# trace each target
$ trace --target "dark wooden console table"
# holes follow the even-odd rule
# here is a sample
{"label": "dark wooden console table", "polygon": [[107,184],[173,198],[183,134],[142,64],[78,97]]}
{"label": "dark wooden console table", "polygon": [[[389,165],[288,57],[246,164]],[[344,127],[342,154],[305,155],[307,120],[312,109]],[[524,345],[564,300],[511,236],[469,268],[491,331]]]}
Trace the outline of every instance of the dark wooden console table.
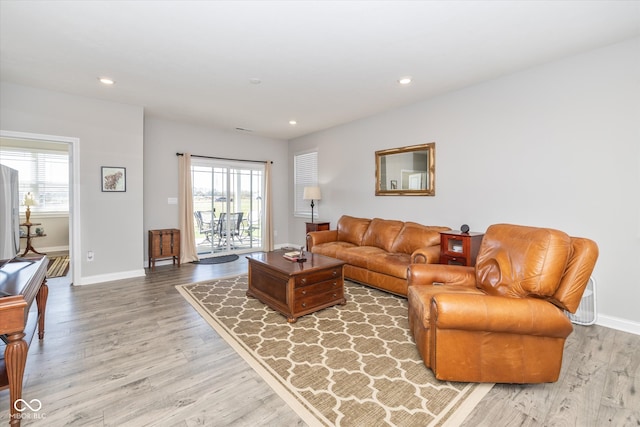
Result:
{"label": "dark wooden console table", "polygon": [[[2,339],[0,344],[4,345],[4,359],[0,359],[0,389],[9,388],[10,400],[10,424],[19,426],[21,421],[19,409],[23,408],[22,402],[17,402],[22,396],[23,377],[25,368],[29,344],[37,327],[39,339],[43,339],[46,304],[48,295],[48,287],[46,283],[46,273],[48,265],[48,258],[44,256],[37,258],[19,258],[4,265],[0,270],[0,335]],[[30,309],[35,299],[37,307],[37,312],[30,313]]]}

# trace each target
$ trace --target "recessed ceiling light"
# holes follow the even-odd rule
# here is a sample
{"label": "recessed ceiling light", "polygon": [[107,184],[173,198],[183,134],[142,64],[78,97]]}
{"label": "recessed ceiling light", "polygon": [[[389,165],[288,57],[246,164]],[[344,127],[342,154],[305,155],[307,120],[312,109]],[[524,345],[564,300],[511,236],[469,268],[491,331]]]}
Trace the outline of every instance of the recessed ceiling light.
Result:
{"label": "recessed ceiling light", "polygon": [[260,82],[262,82],[260,78],[257,78],[253,77],[255,78],[250,78],[249,81],[252,84],[257,85],[262,83]]}
{"label": "recessed ceiling light", "polygon": [[98,80],[102,83],[106,85],[111,85],[115,84],[115,81],[112,79],[105,77],[99,77]]}
{"label": "recessed ceiling light", "polygon": [[411,83],[412,81],[412,77],[408,76],[404,77],[403,77],[398,80],[398,83],[402,85],[407,85]]}
{"label": "recessed ceiling light", "polygon": [[290,126],[291,124],[292,126],[297,124],[297,121],[295,120],[290,120],[289,122]]}

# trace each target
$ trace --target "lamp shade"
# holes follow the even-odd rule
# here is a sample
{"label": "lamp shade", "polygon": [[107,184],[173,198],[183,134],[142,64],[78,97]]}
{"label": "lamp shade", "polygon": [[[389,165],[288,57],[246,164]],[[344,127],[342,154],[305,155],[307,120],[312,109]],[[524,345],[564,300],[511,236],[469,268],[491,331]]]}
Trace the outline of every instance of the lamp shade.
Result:
{"label": "lamp shade", "polygon": [[305,200],[321,200],[321,192],[319,187],[304,187],[303,198]]}
{"label": "lamp shade", "polygon": [[28,207],[30,206],[34,206],[36,203],[36,201],[32,193],[30,192],[29,192],[25,194],[23,205]]}

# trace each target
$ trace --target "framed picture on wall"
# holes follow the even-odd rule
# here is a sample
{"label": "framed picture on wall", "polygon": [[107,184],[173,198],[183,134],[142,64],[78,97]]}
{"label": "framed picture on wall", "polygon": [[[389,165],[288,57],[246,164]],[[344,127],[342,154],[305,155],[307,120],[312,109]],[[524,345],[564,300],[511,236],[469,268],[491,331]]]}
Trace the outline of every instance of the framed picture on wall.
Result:
{"label": "framed picture on wall", "polygon": [[101,169],[102,183],[101,187],[103,192],[126,192],[126,167],[114,167],[102,166]]}

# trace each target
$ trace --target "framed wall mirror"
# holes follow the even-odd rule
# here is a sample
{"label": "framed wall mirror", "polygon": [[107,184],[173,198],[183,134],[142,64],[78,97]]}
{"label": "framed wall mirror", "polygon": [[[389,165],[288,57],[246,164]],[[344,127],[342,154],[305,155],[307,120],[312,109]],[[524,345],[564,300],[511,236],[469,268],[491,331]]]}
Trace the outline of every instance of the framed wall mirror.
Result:
{"label": "framed wall mirror", "polygon": [[402,195],[435,196],[435,142],[425,144],[375,151],[376,165],[376,195]]}

